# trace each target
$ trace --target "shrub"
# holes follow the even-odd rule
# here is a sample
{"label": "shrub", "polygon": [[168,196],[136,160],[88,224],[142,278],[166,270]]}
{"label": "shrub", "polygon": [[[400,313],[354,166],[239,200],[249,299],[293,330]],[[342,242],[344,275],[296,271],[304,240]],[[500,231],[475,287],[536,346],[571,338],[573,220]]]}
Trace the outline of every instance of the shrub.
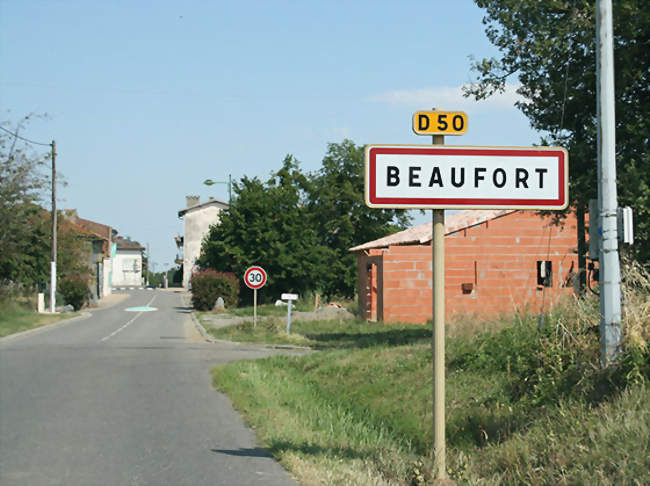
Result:
{"label": "shrub", "polygon": [[227,308],[236,307],[239,296],[239,279],[232,273],[220,272],[210,269],[207,270],[202,270],[193,274],[190,280],[192,291],[192,304],[195,309],[200,310],[211,310],[217,298],[222,297]]}
{"label": "shrub", "polygon": [[62,294],[65,304],[69,304],[73,306],[75,310],[78,310],[86,303],[88,294],[88,286],[86,280],[82,277],[78,275],[62,278],[58,284],[58,291]]}

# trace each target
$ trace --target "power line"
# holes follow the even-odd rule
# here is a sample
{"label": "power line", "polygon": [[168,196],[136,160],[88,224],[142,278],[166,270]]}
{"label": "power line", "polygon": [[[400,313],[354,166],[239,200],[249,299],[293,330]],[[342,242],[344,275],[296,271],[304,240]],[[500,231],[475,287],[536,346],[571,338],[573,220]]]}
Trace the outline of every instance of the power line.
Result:
{"label": "power line", "polygon": [[43,146],[50,146],[53,144],[49,143],[43,143],[34,141],[21,136],[1,126],[0,125],[0,130],[1,130],[15,137],[28,143]]}

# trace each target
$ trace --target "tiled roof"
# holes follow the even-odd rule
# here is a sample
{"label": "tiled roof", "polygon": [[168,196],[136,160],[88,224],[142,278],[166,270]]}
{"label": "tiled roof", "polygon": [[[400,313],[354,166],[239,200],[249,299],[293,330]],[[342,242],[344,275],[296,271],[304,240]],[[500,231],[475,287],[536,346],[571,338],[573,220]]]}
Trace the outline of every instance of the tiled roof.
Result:
{"label": "tiled roof", "polygon": [[[432,240],[432,222],[428,222],[421,225],[369,242],[353,247],[348,251],[359,251],[398,245],[427,244]],[[516,210],[465,210],[445,217],[445,236],[453,233],[514,212]]]}
{"label": "tiled roof", "polygon": [[64,210],[63,213],[66,218],[76,226],[85,229],[84,233],[96,236],[101,239],[107,240],[111,240],[112,228],[109,226],[79,217],[75,208],[70,210]]}
{"label": "tiled roof", "polygon": [[137,241],[133,241],[126,239],[122,237],[118,237],[115,242],[118,250],[122,249],[123,250],[139,250],[141,251],[145,249]]}

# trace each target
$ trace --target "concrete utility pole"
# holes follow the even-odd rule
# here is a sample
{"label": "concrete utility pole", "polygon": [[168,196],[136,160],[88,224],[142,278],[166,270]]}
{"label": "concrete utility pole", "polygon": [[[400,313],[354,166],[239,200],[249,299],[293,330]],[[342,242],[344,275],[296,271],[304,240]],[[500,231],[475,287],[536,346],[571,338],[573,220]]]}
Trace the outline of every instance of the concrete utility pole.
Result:
{"label": "concrete utility pole", "polygon": [[56,309],[56,285],[57,263],[57,220],[56,197],[56,143],[53,139],[51,143],[52,178],[52,202],[51,215],[52,225],[51,258],[51,271],[50,294],[50,312],[54,313]]}
{"label": "concrete utility pole", "polygon": [[612,0],[598,0],[596,17],[598,112],[598,179],[599,225],[602,231],[599,260],[600,264],[601,363],[604,368],[615,362],[621,350],[621,304],[620,271],[618,248],[615,131],[613,33]]}
{"label": "concrete utility pole", "polygon": [[[434,473],[436,479],[446,479],[445,408],[445,293],[444,246],[445,224],[444,209],[432,209],[432,266],[433,276],[432,280],[433,310],[432,357],[433,365],[433,421],[434,443]],[[444,135],[433,135],[433,145],[444,145]]]}

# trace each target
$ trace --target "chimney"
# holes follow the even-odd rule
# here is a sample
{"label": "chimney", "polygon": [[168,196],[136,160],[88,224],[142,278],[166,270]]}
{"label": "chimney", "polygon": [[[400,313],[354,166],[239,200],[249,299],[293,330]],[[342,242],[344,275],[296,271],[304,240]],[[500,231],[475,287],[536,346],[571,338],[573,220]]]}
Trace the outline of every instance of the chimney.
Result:
{"label": "chimney", "polygon": [[200,204],[200,196],[193,195],[190,195],[186,196],[186,208],[190,208],[199,204]]}

